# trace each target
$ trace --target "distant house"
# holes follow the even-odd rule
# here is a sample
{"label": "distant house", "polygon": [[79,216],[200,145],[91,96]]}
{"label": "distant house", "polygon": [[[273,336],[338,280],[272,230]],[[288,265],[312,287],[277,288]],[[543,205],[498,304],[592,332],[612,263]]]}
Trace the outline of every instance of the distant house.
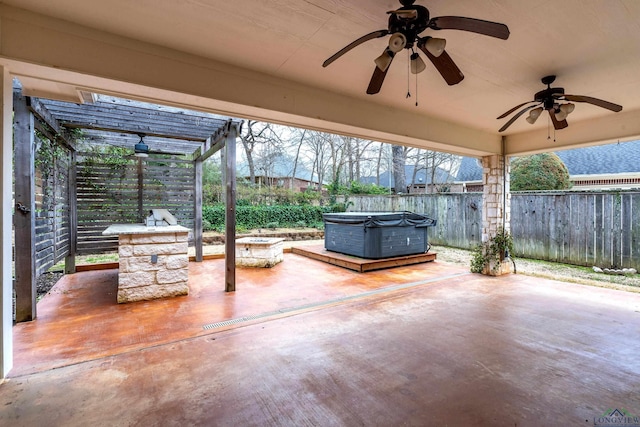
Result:
{"label": "distant house", "polygon": [[[257,186],[262,186],[282,188],[290,189],[303,192],[308,190],[317,191],[320,189],[320,184],[316,181],[309,180],[287,176],[273,176],[255,175],[256,182]],[[246,176],[245,179],[249,180],[250,176]]]}
{"label": "distant house", "polygon": [[[414,170],[415,166],[411,165],[405,165],[405,174],[407,187],[404,191],[410,193],[431,193],[442,192],[461,191],[453,188],[454,184],[453,182],[455,177],[445,170],[441,168],[435,168],[435,174],[431,174],[431,169],[420,169],[416,171],[414,181]],[[385,187],[389,188],[396,192],[393,173],[386,171],[379,175],[379,185]],[[376,184],[376,177],[362,177],[359,182],[370,184]]]}
{"label": "distant house", "polygon": [[456,188],[459,188],[459,192],[479,192],[483,191],[482,173],[483,173],[481,164],[479,159],[471,157],[463,157],[461,161],[455,181]]}
{"label": "distant house", "polygon": [[[269,165],[259,164],[255,165],[255,181],[256,186],[261,186],[283,188],[300,191],[312,190],[316,191],[321,190],[322,186],[318,181],[313,180],[314,174],[302,165],[298,164],[294,175],[293,161],[290,156],[282,155],[273,156]],[[238,173],[242,175],[245,180],[250,181],[249,168],[246,161],[238,162]]]}
{"label": "distant house", "polygon": [[571,181],[575,189],[601,189],[612,188],[621,189],[640,188],[640,141],[628,142],[561,151],[555,153],[563,160],[569,171]]}
{"label": "distant house", "polygon": [[[573,189],[579,190],[592,189],[625,189],[640,188],[640,141],[629,142],[566,150],[556,152],[568,169]],[[479,159],[468,157],[463,157],[455,182],[456,186],[461,184],[463,192],[482,191],[482,169]]]}

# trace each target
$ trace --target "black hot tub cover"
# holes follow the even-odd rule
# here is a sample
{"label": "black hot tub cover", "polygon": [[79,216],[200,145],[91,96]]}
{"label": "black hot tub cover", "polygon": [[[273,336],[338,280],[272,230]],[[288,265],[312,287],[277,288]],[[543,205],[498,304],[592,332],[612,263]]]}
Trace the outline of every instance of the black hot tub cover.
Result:
{"label": "black hot tub cover", "polygon": [[425,215],[406,211],[400,212],[352,212],[328,213],[323,215],[324,222],[334,224],[357,225],[361,224],[366,228],[393,227],[413,226],[414,227],[426,227],[435,226],[437,221]]}

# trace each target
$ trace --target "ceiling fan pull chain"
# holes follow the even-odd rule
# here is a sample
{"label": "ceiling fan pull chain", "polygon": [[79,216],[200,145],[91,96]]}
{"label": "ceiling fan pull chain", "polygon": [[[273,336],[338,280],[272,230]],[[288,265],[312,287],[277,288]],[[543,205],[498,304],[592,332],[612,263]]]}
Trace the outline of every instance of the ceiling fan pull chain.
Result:
{"label": "ceiling fan pull chain", "polygon": [[409,50],[407,50],[408,54],[408,58],[407,77],[407,89],[408,89],[406,97],[407,99],[411,97],[410,90],[410,70],[411,64],[410,57],[411,51]]}
{"label": "ceiling fan pull chain", "polygon": [[547,129],[548,127],[548,135],[547,140],[548,140],[552,139],[550,137],[550,123],[551,119],[549,115],[547,118],[548,124]]}
{"label": "ceiling fan pull chain", "polygon": [[415,106],[418,107],[418,74],[416,74],[415,77],[415,89],[416,99]]}

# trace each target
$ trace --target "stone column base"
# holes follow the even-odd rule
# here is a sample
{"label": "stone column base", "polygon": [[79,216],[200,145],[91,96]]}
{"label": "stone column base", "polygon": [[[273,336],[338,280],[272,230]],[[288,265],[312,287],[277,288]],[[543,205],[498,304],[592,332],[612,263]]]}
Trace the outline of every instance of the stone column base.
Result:
{"label": "stone column base", "polygon": [[495,261],[490,261],[489,265],[484,268],[482,274],[486,275],[495,276],[499,276],[512,273],[513,271],[513,264],[511,258],[505,258],[503,261],[499,262],[497,266]]}

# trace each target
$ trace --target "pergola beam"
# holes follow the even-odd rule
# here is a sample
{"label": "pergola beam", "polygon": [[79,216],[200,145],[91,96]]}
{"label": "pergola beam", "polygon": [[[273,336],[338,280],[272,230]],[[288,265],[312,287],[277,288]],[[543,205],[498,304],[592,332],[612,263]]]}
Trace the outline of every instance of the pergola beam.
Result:
{"label": "pergola beam", "polygon": [[[151,136],[144,136],[144,142],[149,146],[150,152],[184,155],[191,155],[203,146],[202,142],[175,139]],[[83,140],[90,143],[101,144],[105,144],[132,149],[139,140],[138,135],[111,131],[104,131],[87,129],[83,129]]]}
{"label": "pergola beam", "polygon": [[15,209],[14,218],[15,240],[15,282],[16,304],[16,322],[30,321],[36,319],[36,293],[35,236],[35,167],[34,115],[28,107],[26,98],[18,90],[14,95],[15,186]]}
{"label": "pergola beam", "polygon": [[[27,95],[26,99],[27,105],[29,109],[39,120],[35,122],[36,129],[40,131],[51,140],[60,139],[63,141],[64,145],[72,151],[75,151],[75,146],[69,134],[67,129],[62,126],[57,119],[53,117],[47,108],[38,98],[28,97]],[[14,91],[16,88],[14,85]]]}
{"label": "pergola beam", "polygon": [[213,133],[225,124],[225,119],[210,118],[203,114],[192,114],[185,112],[180,113],[161,111],[149,107],[145,108],[132,105],[120,105],[110,102],[98,102],[91,104],[74,104],[48,100],[42,101],[53,116],[66,127],[114,131],[163,137],[204,142],[207,136]]}
{"label": "pergola beam", "polygon": [[236,224],[235,210],[236,200],[236,139],[240,129],[230,121],[226,124],[225,138],[224,142],[225,146],[226,173],[225,176],[226,191],[225,232],[225,261],[226,265],[225,274],[225,292],[234,292],[236,289],[235,264],[235,246]]}

